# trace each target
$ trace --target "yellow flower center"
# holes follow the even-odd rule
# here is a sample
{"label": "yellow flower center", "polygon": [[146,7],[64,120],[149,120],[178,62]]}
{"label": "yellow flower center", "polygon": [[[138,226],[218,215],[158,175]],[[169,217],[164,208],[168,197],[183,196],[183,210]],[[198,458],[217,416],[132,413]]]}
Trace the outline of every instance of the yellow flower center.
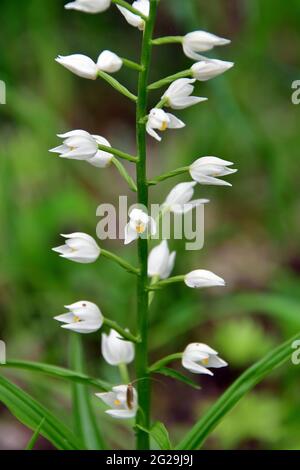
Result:
{"label": "yellow flower center", "polygon": [[79,323],[81,321],[79,317],[78,316],[74,316],[73,322],[75,323]]}
{"label": "yellow flower center", "polygon": [[168,122],[167,121],[163,121],[162,125],[160,129],[162,131],[166,131],[166,130],[168,127]]}
{"label": "yellow flower center", "polygon": [[204,366],[207,366],[209,363],[209,358],[206,358],[201,361]]}
{"label": "yellow flower center", "polygon": [[139,234],[144,233],[146,226],[145,228],[145,224],[139,223],[141,224],[136,225],[136,232]]}
{"label": "yellow flower center", "polygon": [[120,405],[121,407],[121,403],[120,400],[117,399],[114,401],[114,405],[119,407]]}

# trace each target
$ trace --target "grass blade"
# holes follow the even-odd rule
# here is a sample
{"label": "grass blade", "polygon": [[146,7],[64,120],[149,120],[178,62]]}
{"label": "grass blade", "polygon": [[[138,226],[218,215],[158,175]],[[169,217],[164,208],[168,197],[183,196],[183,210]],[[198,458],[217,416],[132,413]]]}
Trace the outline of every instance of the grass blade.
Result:
{"label": "grass blade", "polygon": [[45,419],[44,417],[38,427],[34,433],[27,446],[25,450],[30,451],[28,450],[33,450],[38,439],[39,438],[41,429],[45,421]]}
{"label": "grass blade", "polygon": [[10,369],[27,370],[32,372],[45,374],[51,376],[55,378],[60,378],[68,381],[80,383],[96,387],[102,391],[108,391],[111,389],[111,385],[108,383],[99,379],[92,378],[80,372],[75,371],[60,367],[46,364],[42,363],[26,361],[16,360],[10,360],[12,361],[7,361],[7,363],[0,366],[1,367]]}
{"label": "grass blade", "polygon": [[43,419],[45,420],[40,432],[43,436],[53,444],[58,450],[80,450],[84,447],[71,431],[47,409],[28,394],[5,378],[0,375],[0,400],[18,420],[33,431],[35,431]]}
{"label": "grass blade", "polygon": [[[74,422],[76,431],[79,434],[87,449],[92,450],[104,450],[104,443],[99,431],[93,411],[91,403],[91,395],[86,385],[82,384],[75,384],[73,386],[73,404]],[[84,366],[84,356],[82,344],[82,338],[77,334],[75,333],[71,335],[70,356],[70,362],[72,367],[78,372],[82,373]]]}
{"label": "grass blade", "polygon": [[176,448],[184,450],[192,450],[200,448],[206,439],[219,423],[226,415],[238,402],[242,397],[276,368],[291,358],[291,355],[293,351],[291,346],[294,340],[299,339],[300,332],[297,335],[270,352],[262,359],[244,372],[225,392],[200,420],[196,424],[188,433]]}

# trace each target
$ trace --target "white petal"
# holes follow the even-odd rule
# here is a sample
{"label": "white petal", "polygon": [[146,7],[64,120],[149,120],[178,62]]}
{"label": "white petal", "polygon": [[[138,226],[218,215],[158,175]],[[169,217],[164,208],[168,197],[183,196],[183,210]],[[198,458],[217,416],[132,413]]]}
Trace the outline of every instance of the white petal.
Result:
{"label": "white petal", "polygon": [[138,239],[138,235],[136,231],[132,229],[131,225],[129,224],[127,224],[125,228],[125,237],[124,244],[127,245],[131,243],[133,241],[137,239]]}
{"label": "white petal", "polygon": [[78,54],[67,56],[59,56],[56,60],[57,62],[75,74],[83,78],[92,79],[96,80],[98,71],[97,66],[92,59],[84,55]]}
{"label": "white petal", "polygon": [[162,139],[157,132],[155,132],[153,128],[150,126],[149,121],[146,126],[147,133],[155,139],[160,142]]}
{"label": "white petal", "polygon": [[188,287],[193,288],[199,288],[219,286],[225,286],[225,280],[220,277],[209,271],[205,270],[196,270],[191,272],[185,276],[185,283]]}
{"label": "white petal", "polygon": [[186,126],[184,122],[179,119],[175,116],[169,113],[166,113],[168,117],[170,120],[169,126],[168,127],[172,129],[182,128]]}
{"label": "white petal", "polygon": [[123,62],[120,58],[119,56],[112,52],[107,50],[105,50],[99,55],[97,63],[97,66],[100,71],[103,71],[109,73],[114,73],[118,71],[122,68],[123,64]]}
{"label": "white petal", "polygon": [[104,11],[108,9],[110,7],[111,1],[112,0],[76,0],[65,5],[65,9],[71,10],[71,9],[93,14],[99,13]]}

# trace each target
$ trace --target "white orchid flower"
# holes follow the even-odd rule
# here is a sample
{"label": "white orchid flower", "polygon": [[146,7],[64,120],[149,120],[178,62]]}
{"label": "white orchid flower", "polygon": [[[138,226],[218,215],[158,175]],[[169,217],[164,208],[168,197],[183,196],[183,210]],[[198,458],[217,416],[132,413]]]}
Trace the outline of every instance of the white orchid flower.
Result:
{"label": "white orchid flower", "polygon": [[77,333],[87,334],[92,333],[98,331],[102,327],[104,319],[102,314],[98,306],[93,303],[86,301],[81,301],[65,307],[69,312],[55,317],[54,319],[62,323],[63,323],[62,328],[67,329],[73,331]]}
{"label": "white orchid flower", "polygon": [[164,209],[177,214],[185,214],[194,208],[202,204],[208,203],[210,201],[206,199],[191,200],[194,194],[194,188],[197,183],[195,182],[187,182],[183,183],[180,183],[173,188],[167,197],[163,205]]}
{"label": "white orchid flower", "polygon": [[[140,16],[133,13],[124,7],[117,5],[117,7],[130,25],[136,27],[140,30],[143,31],[145,27],[145,22]],[[144,16],[148,17],[150,12],[150,4],[149,0],[138,0],[133,2],[132,7],[134,8],[144,15]]]}
{"label": "white orchid flower", "polygon": [[168,129],[177,129],[185,127],[185,124],[175,116],[169,113],[167,113],[161,109],[155,108],[150,111],[146,127],[147,133],[160,142],[162,139],[154,129],[161,131],[165,131]]}
{"label": "white orchid flower", "polygon": [[110,335],[102,334],[102,345],[101,343],[102,354],[104,358],[107,363],[113,366],[117,366],[123,364],[127,364],[131,363],[134,359],[135,353],[134,345],[132,342],[126,341],[121,337],[119,333],[112,329],[109,334]]}
{"label": "white orchid flower", "polygon": [[101,251],[94,238],[84,233],[74,233],[67,235],[60,235],[66,239],[65,245],[63,245],[53,249],[53,251],[59,253],[61,257],[78,263],[85,264],[92,263],[96,261],[100,255]]}
{"label": "white orchid flower", "polygon": [[226,284],[224,279],[209,271],[201,269],[195,270],[186,275],[184,281],[187,286],[191,288],[202,288],[222,286],[223,288]]}
{"label": "white orchid flower", "polygon": [[109,147],[111,147],[110,143],[103,137],[96,135],[92,135],[85,131],[81,130],[76,130],[63,134],[59,134],[58,137],[63,139],[63,144],[50,150],[50,152],[57,153],[62,158],[79,160],[83,160],[94,166],[101,168],[107,167],[111,162],[113,155],[107,152],[98,149],[98,145],[103,145]]}
{"label": "white orchid flower", "polygon": [[182,361],[182,366],[189,371],[193,373],[200,374],[215,375],[208,368],[219,368],[226,367],[228,364],[222,359],[218,357],[218,353],[207,345],[202,343],[190,343],[186,348],[183,354]]}
{"label": "white orchid flower", "polygon": [[118,419],[130,419],[135,417],[137,412],[138,406],[138,398],[137,393],[134,387],[132,387],[132,394],[129,401],[128,385],[120,385],[112,388],[112,392],[102,393],[97,393],[96,396],[102,400],[105,404],[112,408],[105,412],[112,417]]}
{"label": "white orchid flower", "polygon": [[80,77],[89,79],[96,80],[99,71],[110,73],[116,72],[120,70],[123,64],[122,59],[112,52],[105,49],[99,56],[96,64],[90,57],[80,54],[75,54],[67,56],[59,56],[54,60],[76,75]]}
{"label": "white orchid flower", "polygon": [[206,81],[211,79],[224,73],[235,65],[233,62],[225,61],[214,59],[206,59],[194,64],[191,68],[192,76],[196,79],[200,81]]}
{"label": "white orchid flower", "polygon": [[204,57],[197,53],[207,51],[212,49],[216,46],[221,46],[229,44],[231,41],[227,39],[219,37],[215,35],[205,31],[195,31],[187,34],[183,39],[183,49],[186,56],[194,60],[200,60]]}
{"label": "white orchid flower", "polygon": [[97,63],[98,70],[108,73],[113,73],[117,72],[121,69],[123,65],[123,61],[122,60],[119,56],[112,52],[108,50],[105,50],[99,55]]}
{"label": "white orchid flower", "polygon": [[195,83],[196,79],[180,78],[182,79],[175,80],[161,98],[166,100],[166,105],[174,109],[183,109],[207,100],[207,98],[201,97],[189,96],[193,93],[194,89],[193,83]]}
{"label": "white orchid flower", "polygon": [[232,169],[227,167],[233,165],[233,163],[228,161],[223,160],[217,157],[212,156],[208,156],[197,159],[190,167],[189,170],[190,174],[194,181],[204,185],[214,185],[233,186],[228,182],[217,178],[221,177],[236,173],[237,171],[236,169]]}
{"label": "white orchid flower", "polygon": [[62,134],[58,134],[58,137],[63,139],[63,144],[57,147],[50,150],[50,152],[56,153],[60,154],[60,157],[63,158],[79,160],[87,160],[94,157],[98,151],[98,147],[97,143],[95,139],[92,135],[87,132],[83,130],[75,130]]}
{"label": "white orchid flower", "polygon": [[135,208],[129,213],[130,221],[125,228],[125,245],[126,245],[144,235],[150,234],[155,236],[157,228],[155,220],[151,217],[147,215],[144,211]]}
{"label": "white orchid flower", "polygon": [[176,256],[176,252],[170,253],[167,241],[165,240],[150,251],[148,262],[148,277],[157,277],[161,279],[167,279],[170,275],[174,267]]}
{"label": "white orchid flower", "polygon": [[96,63],[92,59],[85,55],[79,54],[72,54],[74,55],[64,56],[59,55],[55,60],[61,65],[76,75],[83,78],[94,80],[96,80],[98,73],[98,68]]}
{"label": "white orchid flower", "polygon": [[111,0],[76,0],[65,5],[65,9],[71,10],[71,9],[88,13],[94,14],[102,12],[106,10],[110,7],[111,3]]}

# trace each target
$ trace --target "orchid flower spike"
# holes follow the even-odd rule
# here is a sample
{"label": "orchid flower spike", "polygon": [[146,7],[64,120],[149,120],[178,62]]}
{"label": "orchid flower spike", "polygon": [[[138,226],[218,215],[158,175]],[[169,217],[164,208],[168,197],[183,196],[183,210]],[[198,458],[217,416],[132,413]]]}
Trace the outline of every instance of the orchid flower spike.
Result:
{"label": "orchid flower spike", "polygon": [[114,330],[111,330],[109,334],[110,335],[102,334],[102,345],[101,343],[102,354],[104,358],[107,363],[113,366],[117,366],[123,364],[127,364],[131,363],[134,359],[135,354],[134,345],[132,342],[126,341]]}
{"label": "orchid flower spike", "polygon": [[189,170],[190,174],[194,181],[204,185],[212,185],[233,186],[228,182],[217,178],[225,176],[236,173],[237,171],[236,169],[232,169],[227,167],[233,165],[233,163],[228,161],[223,160],[217,157],[212,156],[208,156],[197,159],[190,167]]}
{"label": "orchid flower spike", "polygon": [[172,212],[176,214],[186,214],[195,207],[209,202],[209,200],[205,199],[191,200],[194,194],[194,188],[197,183],[195,182],[186,182],[184,183],[180,183],[173,188],[167,197],[163,204],[163,208],[168,211]]}
{"label": "orchid flower spike", "polygon": [[93,80],[97,80],[98,72],[100,71],[108,73],[112,73],[116,72],[120,70],[123,64],[122,59],[118,57],[115,53],[105,50],[99,56],[96,64],[90,57],[80,54],[75,54],[67,56],[63,56],[59,55],[55,60],[64,67],[76,75],[80,77]]}
{"label": "orchid flower spike", "polygon": [[196,374],[205,374],[213,376],[214,374],[208,368],[221,368],[229,365],[222,359],[218,357],[218,353],[207,345],[202,343],[190,343],[186,348],[183,354],[182,361],[182,366],[189,371]]}
{"label": "orchid flower spike", "polygon": [[134,387],[132,387],[132,395],[129,400],[128,385],[120,385],[112,388],[112,392],[103,393],[99,393],[95,395],[100,399],[111,408],[105,412],[112,417],[118,419],[129,419],[134,418],[137,412],[138,406],[138,398],[137,393]]}
{"label": "orchid flower spike", "polygon": [[186,56],[194,60],[199,60],[203,59],[203,55],[197,54],[200,52],[204,52],[212,49],[216,46],[221,46],[229,44],[231,41],[227,39],[219,37],[215,35],[205,31],[195,31],[187,34],[183,39],[183,49]]}
{"label": "orchid flower spike", "polygon": [[102,327],[104,319],[102,314],[98,306],[93,303],[85,301],[81,301],[65,307],[70,312],[54,317],[54,319],[62,323],[63,323],[62,328],[67,329],[73,331],[77,333],[87,334],[92,333],[98,331]]}
{"label": "orchid flower spike", "polygon": [[214,78],[224,73],[235,65],[233,62],[225,61],[214,59],[205,59],[196,63],[191,67],[191,71],[192,75],[196,80],[201,81],[206,81]]}
{"label": "orchid flower spike", "polygon": [[96,261],[100,255],[101,251],[94,238],[84,233],[73,233],[68,235],[62,235],[66,240],[65,245],[63,245],[53,249],[53,251],[59,253],[62,258],[68,259],[75,262],[83,264],[87,264],[92,263]]}
{"label": "orchid flower spike", "polygon": [[[145,29],[145,21],[140,16],[133,13],[124,7],[117,5],[117,7],[130,25],[137,28],[142,31]],[[139,11],[141,13],[145,16],[148,17],[150,12],[150,4],[149,0],[137,0],[133,2],[132,7]]]}
{"label": "orchid flower spike", "polygon": [[64,134],[59,134],[58,137],[63,139],[63,144],[50,150],[50,152],[57,153],[62,158],[79,160],[83,160],[96,167],[105,168],[112,162],[113,155],[107,152],[98,149],[98,145],[103,145],[109,147],[111,147],[110,143],[103,137],[96,135],[92,135],[85,131],[81,130],[75,130]]}
{"label": "orchid flower spike", "polygon": [[148,260],[148,276],[152,278],[155,277],[162,279],[167,279],[170,275],[174,267],[176,256],[176,252],[170,253],[167,241],[164,240],[150,252]]}
{"label": "orchid flower spike", "polygon": [[150,234],[151,236],[156,234],[157,228],[155,220],[140,209],[135,208],[129,213],[130,221],[125,228],[125,246],[140,237]]}
{"label": "orchid flower spike", "polygon": [[209,271],[200,269],[191,272],[186,275],[184,281],[187,287],[194,288],[202,288],[222,286],[223,288],[226,284],[224,279]]}
{"label": "orchid flower spike", "polygon": [[162,139],[154,129],[161,131],[165,131],[168,129],[177,129],[185,127],[185,124],[175,116],[169,113],[167,113],[161,109],[155,108],[150,111],[146,127],[147,133],[160,142]]}
{"label": "orchid flower spike", "polygon": [[207,98],[201,97],[189,96],[193,93],[194,89],[193,83],[195,83],[196,79],[181,78],[173,82],[161,98],[165,101],[165,105],[170,107],[174,109],[183,109],[207,100]]}
{"label": "orchid flower spike", "polygon": [[70,9],[75,10],[83,12],[88,13],[94,14],[102,12],[106,10],[110,7],[111,3],[111,0],[76,0],[65,5],[65,9],[72,10]]}

